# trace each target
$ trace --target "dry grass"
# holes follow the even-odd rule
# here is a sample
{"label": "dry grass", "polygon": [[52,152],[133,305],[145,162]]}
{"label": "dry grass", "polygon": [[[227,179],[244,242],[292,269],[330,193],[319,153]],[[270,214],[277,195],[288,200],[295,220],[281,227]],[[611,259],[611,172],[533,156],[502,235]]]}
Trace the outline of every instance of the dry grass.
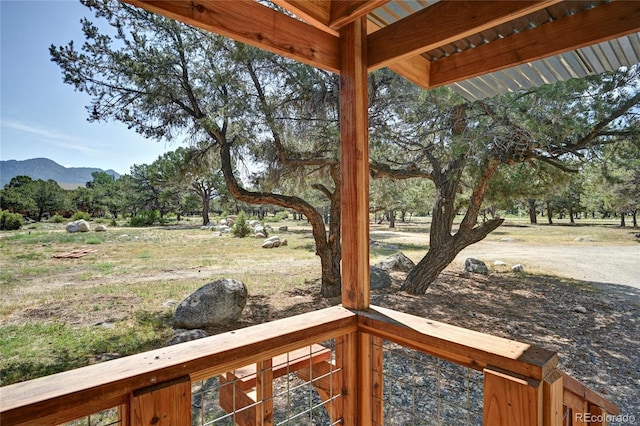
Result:
{"label": "dry grass", "polygon": [[[291,221],[274,225],[289,225],[289,232],[272,232],[288,240],[288,246],[268,250],[260,248],[262,240],[252,238],[216,237],[213,232],[200,230],[198,226],[175,226],[163,228],[109,228],[107,233],[67,234],[63,225],[41,224],[30,229],[0,234],[0,288],[2,295],[0,302],[0,374],[5,384],[91,363],[106,353],[131,354],[164,344],[172,336],[171,321],[173,305],[206,283],[225,276],[239,279],[247,285],[250,299],[242,321],[227,328],[240,327],[327,306],[328,302],[318,297],[317,279],[320,275],[320,267],[309,226],[305,223]],[[533,244],[555,243],[576,244],[575,239],[583,235],[589,235],[593,243],[637,244],[629,231],[613,227],[579,226],[523,226],[522,222],[510,221],[487,238],[494,240],[508,238]],[[389,230],[386,224],[372,226],[372,239],[382,243],[371,248],[372,263],[400,250],[416,261],[423,256],[428,247],[428,220],[398,223],[396,230]],[[82,248],[98,249],[94,252],[77,259],[57,259],[52,256]]]}

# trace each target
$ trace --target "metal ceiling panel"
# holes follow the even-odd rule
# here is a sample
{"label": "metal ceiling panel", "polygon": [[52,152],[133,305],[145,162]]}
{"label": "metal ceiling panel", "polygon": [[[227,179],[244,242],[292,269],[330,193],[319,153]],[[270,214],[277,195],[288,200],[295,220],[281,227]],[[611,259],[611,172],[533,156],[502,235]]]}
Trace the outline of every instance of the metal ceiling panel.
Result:
{"label": "metal ceiling panel", "polygon": [[[569,79],[583,77],[637,64],[640,60],[640,34],[631,35],[574,51],[463,81],[449,86],[469,100],[478,100],[504,93]],[[608,0],[598,0],[590,2],[572,0],[557,4],[528,16],[463,39],[424,54],[425,58],[433,61],[507,36],[512,33],[523,31],[598,5]],[[384,27],[437,2],[439,0],[393,0],[369,14],[368,18],[379,26]]]}
{"label": "metal ceiling panel", "polygon": [[506,70],[496,72],[473,78],[449,86],[468,100],[479,100],[505,93],[543,84],[548,84],[567,79],[583,77],[634,65],[640,62],[640,33],[628,36],[584,48],[553,57],[525,64]]}

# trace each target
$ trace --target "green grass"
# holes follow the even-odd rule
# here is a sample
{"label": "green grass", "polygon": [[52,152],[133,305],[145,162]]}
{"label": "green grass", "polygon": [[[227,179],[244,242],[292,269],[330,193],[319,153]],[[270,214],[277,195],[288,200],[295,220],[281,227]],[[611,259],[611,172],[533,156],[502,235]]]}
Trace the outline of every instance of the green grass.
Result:
{"label": "green grass", "polygon": [[3,384],[7,384],[48,375],[93,363],[97,355],[108,353],[116,353],[123,356],[154,348],[161,344],[170,334],[167,315],[139,311],[134,320],[117,323],[111,328],[97,326],[80,328],[60,323],[12,325],[0,327],[0,378]]}

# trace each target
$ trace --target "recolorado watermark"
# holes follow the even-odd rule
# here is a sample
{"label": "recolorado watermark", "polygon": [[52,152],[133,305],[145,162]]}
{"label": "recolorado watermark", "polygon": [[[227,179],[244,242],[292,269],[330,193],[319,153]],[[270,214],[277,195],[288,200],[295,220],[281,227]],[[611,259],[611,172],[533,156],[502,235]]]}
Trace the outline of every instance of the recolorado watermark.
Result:
{"label": "recolorado watermark", "polygon": [[584,422],[588,424],[592,423],[603,423],[605,422],[610,423],[614,422],[618,423],[636,425],[636,419],[634,415],[625,414],[623,415],[599,414],[593,414],[588,412],[586,413],[575,413],[575,420],[577,421]]}

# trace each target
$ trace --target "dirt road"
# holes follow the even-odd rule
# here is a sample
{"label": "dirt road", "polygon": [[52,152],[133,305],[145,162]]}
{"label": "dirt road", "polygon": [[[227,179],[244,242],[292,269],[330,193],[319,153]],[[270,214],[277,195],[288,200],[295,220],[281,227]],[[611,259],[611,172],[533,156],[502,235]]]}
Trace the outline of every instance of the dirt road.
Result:
{"label": "dirt road", "polygon": [[523,264],[526,270],[552,274],[562,277],[571,278],[598,283],[627,285],[640,289],[640,244],[636,246],[611,246],[599,245],[569,246],[565,245],[549,246],[526,245],[518,242],[482,241],[463,250],[455,260],[462,262],[469,257],[477,258],[490,265],[497,260],[505,262],[509,267],[518,263]]}

